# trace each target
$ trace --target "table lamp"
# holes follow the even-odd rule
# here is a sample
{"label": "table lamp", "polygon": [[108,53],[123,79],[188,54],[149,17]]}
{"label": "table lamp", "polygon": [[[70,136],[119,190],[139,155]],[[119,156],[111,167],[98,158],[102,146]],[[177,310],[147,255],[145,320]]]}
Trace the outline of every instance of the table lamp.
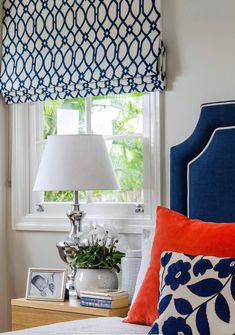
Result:
{"label": "table lamp", "polygon": [[80,239],[81,234],[81,223],[85,213],[80,208],[78,191],[83,190],[111,190],[118,189],[118,185],[116,179],[104,140],[102,135],[55,135],[48,137],[44,152],[40,164],[33,190],[36,191],[74,191],[74,201],[71,210],[66,213],[71,223],[71,229],[67,238],[57,243],[57,247],[61,258],[65,262],[70,265],[71,271],[68,277],[67,287],[71,296],[77,295],[74,286],[74,281],[76,273],[76,267],[73,262],[76,256],[76,252],[79,247],[82,247]]}

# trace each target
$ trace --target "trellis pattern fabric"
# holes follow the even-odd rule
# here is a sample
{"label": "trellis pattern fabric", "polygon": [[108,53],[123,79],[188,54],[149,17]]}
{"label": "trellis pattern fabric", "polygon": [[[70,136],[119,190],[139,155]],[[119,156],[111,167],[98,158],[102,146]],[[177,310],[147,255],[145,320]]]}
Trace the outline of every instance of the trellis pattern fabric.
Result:
{"label": "trellis pattern fabric", "polygon": [[159,0],[15,0],[4,0],[3,35],[3,49],[0,88],[7,103],[19,103],[50,99],[61,99],[73,97],[85,97],[89,95],[99,95],[127,93],[135,91],[165,90],[165,48],[161,39],[160,26],[160,16]]}

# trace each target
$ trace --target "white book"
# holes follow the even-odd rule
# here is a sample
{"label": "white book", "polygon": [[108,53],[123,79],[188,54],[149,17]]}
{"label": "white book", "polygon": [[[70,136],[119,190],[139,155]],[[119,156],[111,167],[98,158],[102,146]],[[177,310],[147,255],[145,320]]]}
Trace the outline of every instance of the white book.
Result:
{"label": "white book", "polygon": [[127,291],[116,290],[112,290],[102,289],[101,290],[87,291],[80,291],[80,297],[88,297],[98,299],[104,299],[111,300],[122,299],[129,296]]}

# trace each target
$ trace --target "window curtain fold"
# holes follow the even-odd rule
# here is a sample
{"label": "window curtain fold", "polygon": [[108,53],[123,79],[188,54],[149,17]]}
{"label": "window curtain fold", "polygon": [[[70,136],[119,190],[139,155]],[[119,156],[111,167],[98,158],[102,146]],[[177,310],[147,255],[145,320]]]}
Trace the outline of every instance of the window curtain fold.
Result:
{"label": "window curtain fold", "polygon": [[115,94],[161,90],[165,90],[165,47],[161,38],[160,23],[161,18],[160,9],[160,0],[4,0],[3,5],[3,45],[1,67],[0,89],[7,103],[20,103],[80,97]]}

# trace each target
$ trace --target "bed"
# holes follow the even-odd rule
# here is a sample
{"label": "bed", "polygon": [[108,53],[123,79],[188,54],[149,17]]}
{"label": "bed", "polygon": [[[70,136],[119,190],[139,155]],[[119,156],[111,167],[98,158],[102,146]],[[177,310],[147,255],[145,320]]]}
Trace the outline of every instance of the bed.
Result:
{"label": "bed", "polygon": [[[171,208],[176,211],[192,218],[198,218],[205,221],[224,222],[235,222],[235,208],[234,204],[235,184],[235,102],[232,101],[225,102],[211,103],[202,105],[200,117],[197,125],[192,135],[184,142],[171,148]],[[113,317],[115,318],[101,318],[75,321],[63,323],[15,332],[10,332],[5,334],[17,334],[21,335],[32,334],[47,334],[51,335],[68,334],[148,334],[150,327],[132,324],[123,324],[121,318]]]}
{"label": "bed", "polygon": [[19,331],[3,333],[7,335],[13,334],[24,335],[41,335],[45,334],[50,335],[77,335],[88,334],[92,335],[97,334],[102,334],[107,335],[112,334],[116,335],[123,334],[148,334],[151,327],[130,324],[126,324],[122,323],[122,319],[118,317],[107,318],[105,317],[103,318],[89,319],[74,321],[67,322],[54,324],[47,326],[38,327]]}
{"label": "bed", "polygon": [[235,101],[229,101],[225,102],[215,102],[202,105],[199,120],[194,131],[191,136],[182,143],[171,148],[170,165],[171,178],[170,183],[170,208],[192,218],[198,218],[205,221],[224,222],[235,222],[235,208],[234,204],[235,184],[235,172],[234,168],[235,162]]}

